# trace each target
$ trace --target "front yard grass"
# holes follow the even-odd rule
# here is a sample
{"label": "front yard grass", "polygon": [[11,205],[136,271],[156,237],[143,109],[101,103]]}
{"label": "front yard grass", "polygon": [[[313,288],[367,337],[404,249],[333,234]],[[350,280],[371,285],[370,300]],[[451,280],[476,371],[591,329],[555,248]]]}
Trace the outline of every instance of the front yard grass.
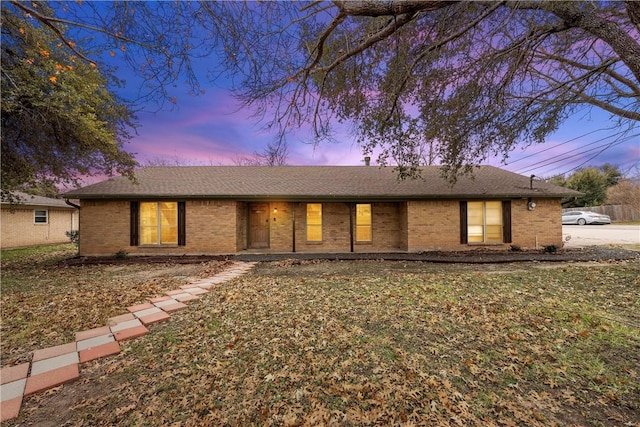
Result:
{"label": "front yard grass", "polygon": [[0,300],[1,316],[0,329],[2,356],[2,366],[11,365],[30,360],[31,352],[41,348],[73,342],[76,332],[106,325],[108,318],[125,313],[128,306],[141,303],[185,284],[186,277],[212,274],[224,268],[227,262],[213,262],[190,265],[178,265],[170,263],[140,264],[123,264],[114,259],[114,264],[69,266],[60,262],[76,255],[77,250],[73,244],[25,248],[2,251],[1,256]]}
{"label": "front yard grass", "polygon": [[[92,362],[81,367],[82,379],[45,395],[27,398],[16,424],[61,425],[181,425],[185,426],[252,425],[540,425],[626,426],[640,424],[640,264],[633,262],[552,265],[541,263],[469,267],[411,262],[289,262],[261,263],[245,276],[221,284],[163,324],[153,326],[149,335],[122,344],[121,354]],[[146,281],[130,282],[125,274],[111,290],[128,293]],[[98,273],[70,267],[76,290],[81,277]],[[3,329],[6,310],[26,295],[6,300],[3,292]],[[10,338],[19,346],[23,338]],[[27,292],[38,293],[38,285]]]}

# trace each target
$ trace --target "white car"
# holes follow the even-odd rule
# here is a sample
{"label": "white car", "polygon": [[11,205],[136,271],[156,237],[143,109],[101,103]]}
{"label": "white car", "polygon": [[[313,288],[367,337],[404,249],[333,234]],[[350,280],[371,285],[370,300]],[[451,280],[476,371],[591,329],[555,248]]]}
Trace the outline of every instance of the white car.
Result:
{"label": "white car", "polygon": [[586,211],[569,211],[562,214],[562,224],[576,224],[580,225],[591,224],[611,224],[611,220],[608,215],[600,214],[594,212]]}

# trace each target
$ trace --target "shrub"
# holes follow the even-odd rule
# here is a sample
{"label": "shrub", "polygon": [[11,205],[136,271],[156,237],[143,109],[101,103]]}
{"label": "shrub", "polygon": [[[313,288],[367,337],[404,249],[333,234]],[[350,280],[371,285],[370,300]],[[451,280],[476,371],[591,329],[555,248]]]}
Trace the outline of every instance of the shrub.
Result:
{"label": "shrub", "polygon": [[558,247],[555,245],[545,245],[547,246],[543,246],[543,252],[548,253],[555,253],[558,251]]}
{"label": "shrub", "polygon": [[79,245],[79,230],[72,230],[70,231],[66,231],[65,234],[76,247],[80,246]]}
{"label": "shrub", "polygon": [[122,249],[115,253],[114,257],[117,259],[123,259],[127,258],[128,254],[124,249]]}

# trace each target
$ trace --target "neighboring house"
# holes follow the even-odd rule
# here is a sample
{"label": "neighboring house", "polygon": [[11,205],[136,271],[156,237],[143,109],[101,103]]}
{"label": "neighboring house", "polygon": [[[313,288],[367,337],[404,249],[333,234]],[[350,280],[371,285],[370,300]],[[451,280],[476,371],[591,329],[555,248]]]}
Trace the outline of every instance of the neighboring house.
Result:
{"label": "neighboring house", "polygon": [[111,255],[120,251],[138,255],[231,254],[243,251],[274,252],[412,252],[436,250],[466,250],[478,247],[503,249],[515,245],[524,248],[539,248],[545,245],[562,246],[561,199],[581,193],[489,166],[475,167],[473,177],[462,177],[452,186],[441,177],[439,167],[423,167],[421,179],[400,181],[392,168],[368,166],[286,166],[278,167],[224,166],[196,167],[150,167],[137,172],[137,183],[118,177],[69,192],[64,196],[80,200],[80,255]]}
{"label": "neighboring house", "polygon": [[14,193],[19,199],[18,203],[14,204],[2,201],[1,206],[1,225],[0,246],[4,249],[48,244],[65,243],[71,242],[66,232],[78,229],[78,216],[77,209],[67,204],[63,200],[31,195],[19,192]]}

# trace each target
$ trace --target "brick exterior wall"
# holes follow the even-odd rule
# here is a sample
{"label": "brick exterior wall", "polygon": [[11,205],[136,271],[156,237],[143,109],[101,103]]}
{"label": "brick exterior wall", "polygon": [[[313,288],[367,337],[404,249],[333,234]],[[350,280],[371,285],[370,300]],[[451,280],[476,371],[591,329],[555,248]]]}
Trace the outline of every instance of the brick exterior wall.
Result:
{"label": "brick exterior wall", "polygon": [[[71,239],[64,233],[78,228],[77,210],[61,209],[43,207],[31,208],[20,208],[12,209],[3,207],[1,210],[1,240],[0,244],[3,249],[21,247],[51,244],[65,243],[69,243]],[[48,224],[34,224],[34,210],[48,210]]]}
{"label": "brick exterior wall", "polygon": [[350,252],[349,218],[350,212],[348,203],[322,203],[322,242],[307,241],[306,218],[306,203],[298,203],[296,210],[296,248],[297,252]]}
{"label": "brick exterior wall", "polygon": [[236,235],[238,214],[235,201],[204,200],[186,201],[186,246],[173,245],[163,246],[130,246],[130,201],[95,201],[81,201],[80,230],[80,256],[104,256],[113,255],[122,250],[133,255],[172,255],[195,254],[219,254],[234,253],[238,251],[238,239]]}
{"label": "brick exterior wall", "polygon": [[[291,252],[293,248],[293,212],[295,208],[295,252],[349,252],[351,248],[350,226],[353,226],[355,231],[355,211],[351,212],[352,218],[350,223],[350,203],[323,203],[322,242],[309,242],[306,238],[306,203],[271,203],[270,210],[277,208],[277,214],[272,214],[270,231],[271,241],[270,250],[276,252]],[[354,252],[377,252],[402,250],[401,235],[401,219],[399,214],[403,204],[397,203],[372,203],[372,242],[356,242],[354,237]]]}
{"label": "brick exterior wall", "polygon": [[[527,200],[516,199],[511,201],[512,223],[512,243],[492,245],[474,245],[460,244],[460,202],[456,200],[436,201],[413,201],[398,203],[372,203],[372,243],[353,242],[354,252],[465,250],[476,247],[503,249],[516,245],[524,249],[539,248],[546,245],[562,246],[561,208],[559,199],[539,199],[534,211],[527,210]],[[85,256],[98,255],[112,255],[121,250],[138,255],[227,254],[244,250],[248,247],[249,203],[217,200],[187,200],[186,205],[186,246],[151,247],[147,246],[130,246],[130,203],[126,201],[83,201],[80,218],[80,254]],[[261,251],[280,252],[293,252],[295,223],[295,252],[350,252],[350,226],[355,227],[355,218],[350,222],[349,214],[354,215],[349,203],[323,203],[323,242],[306,242],[306,203],[270,202],[269,207],[269,248]]]}
{"label": "brick exterior wall", "polygon": [[248,237],[248,204],[244,202],[236,202],[236,251],[241,251],[247,249]]}
{"label": "brick exterior wall", "polygon": [[512,201],[512,231],[513,245],[517,245],[524,249],[538,249],[545,246],[554,245],[561,248],[563,244],[561,219],[562,211],[560,199],[535,199],[536,205],[534,211],[529,211],[527,207],[529,201],[521,199]]}
{"label": "brick exterior wall", "polygon": [[532,212],[527,209],[528,201],[524,199],[516,199],[511,201],[512,243],[502,244],[460,244],[460,201],[456,200],[446,201],[412,201],[407,203],[407,251],[412,252],[439,250],[466,250],[477,247],[499,249],[509,248],[513,245],[526,249],[534,249],[549,245],[562,246],[561,204],[559,199],[536,199],[537,206]]}
{"label": "brick exterior wall", "polygon": [[112,255],[121,250],[129,252],[133,251],[129,245],[130,241],[130,212],[129,201],[100,201],[81,201],[79,232],[80,230],[79,254],[83,256],[102,255]]}
{"label": "brick exterior wall", "polygon": [[445,201],[407,201],[407,251],[412,252],[440,250],[458,250],[462,248],[460,244],[460,214],[459,201]]}
{"label": "brick exterior wall", "polygon": [[215,253],[224,254],[237,252],[238,246],[236,234],[237,228],[237,202],[232,201],[206,200],[186,201],[186,246],[177,248],[179,253],[202,254]]}
{"label": "brick exterior wall", "polygon": [[[270,227],[269,233],[270,235],[270,250],[274,252],[293,252],[293,209],[299,204],[295,203],[276,203],[269,203],[270,219],[269,217]],[[298,223],[303,217],[299,206],[296,211],[296,223]],[[296,230],[296,236],[300,231]],[[277,212],[273,211],[277,208]],[[298,249],[296,243],[296,250]]]}
{"label": "brick exterior wall", "polygon": [[403,209],[404,203],[372,203],[372,243],[356,243],[355,252],[397,251],[404,250],[402,239],[402,218],[401,213]]}

